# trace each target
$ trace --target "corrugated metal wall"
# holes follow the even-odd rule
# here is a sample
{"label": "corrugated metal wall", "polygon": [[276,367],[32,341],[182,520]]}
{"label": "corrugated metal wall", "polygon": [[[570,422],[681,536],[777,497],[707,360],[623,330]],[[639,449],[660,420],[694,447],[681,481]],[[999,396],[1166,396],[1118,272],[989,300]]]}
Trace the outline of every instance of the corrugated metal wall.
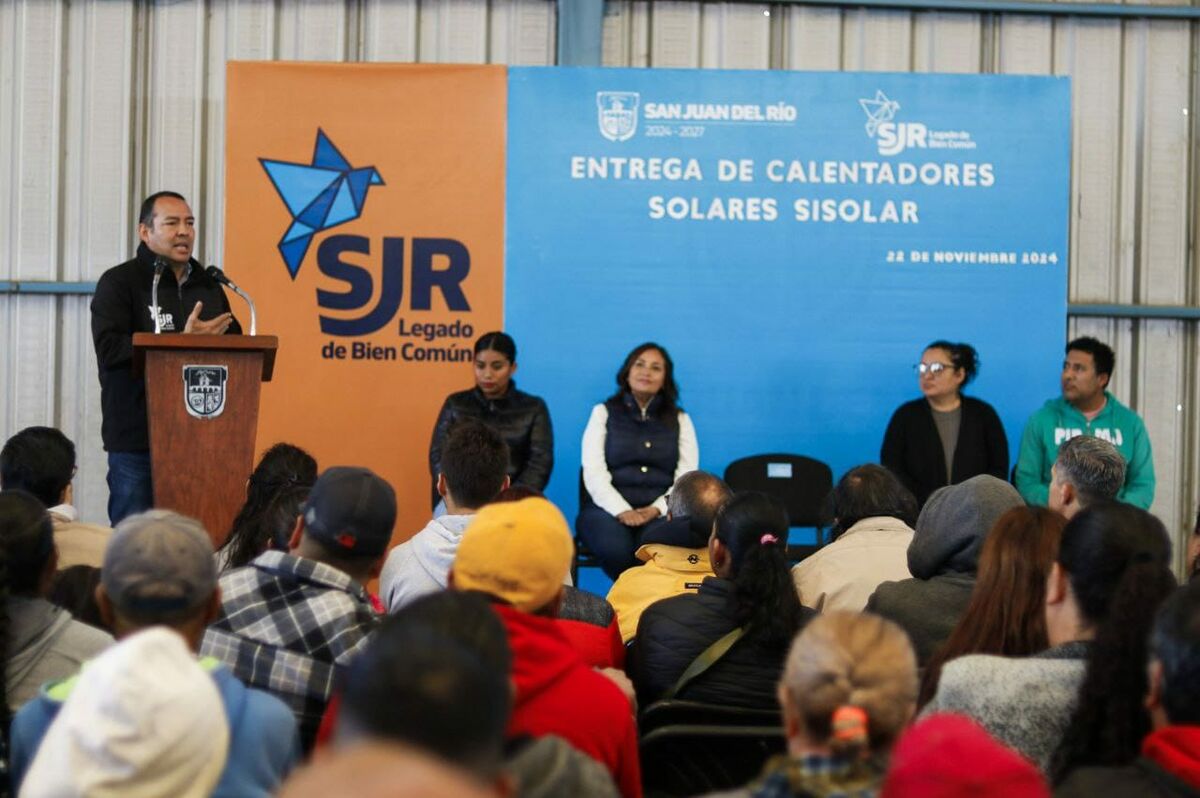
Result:
{"label": "corrugated metal wall", "polygon": [[[93,280],[133,250],[135,204],[145,193],[169,186],[190,196],[202,226],[197,252],[215,260],[221,239],[224,64],[229,58],[551,64],[554,59],[556,15],[553,0],[178,0],[148,4],[129,0],[18,0],[0,3],[0,280]],[[1194,159],[1197,33],[1190,22],[830,9],[772,4],[609,0],[604,19],[604,63],[615,66],[1030,73],[1072,76],[1074,123],[1070,301],[1196,305],[1199,293],[1193,234],[1197,216]],[[0,296],[0,437],[37,422],[59,425],[81,445],[78,502],[89,518],[104,518],[104,457],[100,447],[98,390],[88,328],[87,297]],[[1154,446],[1159,488],[1154,510],[1180,535],[1196,507],[1200,469],[1198,330],[1195,322],[1080,319],[1070,323],[1070,334],[1091,333],[1111,342],[1119,355],[1112,389],[1145,417]]]}

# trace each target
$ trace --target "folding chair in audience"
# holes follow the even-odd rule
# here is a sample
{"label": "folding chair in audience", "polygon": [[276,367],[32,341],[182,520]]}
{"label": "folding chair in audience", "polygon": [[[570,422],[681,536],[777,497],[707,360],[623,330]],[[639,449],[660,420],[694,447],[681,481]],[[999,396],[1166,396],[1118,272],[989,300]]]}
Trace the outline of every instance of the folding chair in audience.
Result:
{"label": "folding chair in audience", "polygon": [[678,699],[667,699],[654,702],[641,711],[638,723],[640,735],[645,736],[657,728],[674,725],[747,726],[766,726],[782,728],[782,717],[779,709],[760,709],[714,704]]}
{"label": "folding chair in audience", "polygon": [[657,728],[642,737],[639,744],[644,792],[647,798],[659,796],[694,796],[745,785],[760,774],[765,763],[770,757],[785,751],[786,744],[782,728],[773,726],[696,725],[670,725]]}

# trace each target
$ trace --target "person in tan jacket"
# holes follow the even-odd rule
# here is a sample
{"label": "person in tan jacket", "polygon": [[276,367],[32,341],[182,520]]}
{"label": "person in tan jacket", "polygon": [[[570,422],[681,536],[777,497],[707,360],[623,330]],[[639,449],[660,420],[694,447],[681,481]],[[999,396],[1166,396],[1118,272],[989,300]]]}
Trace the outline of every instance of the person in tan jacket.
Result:
{"label": "person in tan jacket", "polygon": [[645,564],[625,570],[616,580],[607,597],[616,613],[622,639],[626,644],[635,637],[642,612],[651,604],[659,600],[687,592],[695,592],[705,577],[714,575],[707,548],[716,512],[733,494],[724,481],[709,473],[697,470],[682,474],[668,493],[668,522],[647,532],[635,556]]}
{"label": "person in tan jacket", "polygon": [[862,611],[871,595],[882,582],[911,578],[907,563],[907,549],[913,538],[918,509],[915,497],[890,470],[878,465],[868,464],[852,468],[841,479],[830,496],[830,509],[833,517],[832,542],[808,557],[792,569],[793,578],[803,605],[822,612],[831,610]]}
{"label": "person in tan jacket", "polygon": [[104,551],[112,532],[110,527],[82,522],[73,503],[73,478],[76,471],[76,455],[74,443],[56,428],[33,426],[22,430],[8,440],[0,452],[0,490],[21,489],[33,495],[48,509],[54,528],[54,538],[58,551],[58,570],[80,565],[98,568],[102,565]]}

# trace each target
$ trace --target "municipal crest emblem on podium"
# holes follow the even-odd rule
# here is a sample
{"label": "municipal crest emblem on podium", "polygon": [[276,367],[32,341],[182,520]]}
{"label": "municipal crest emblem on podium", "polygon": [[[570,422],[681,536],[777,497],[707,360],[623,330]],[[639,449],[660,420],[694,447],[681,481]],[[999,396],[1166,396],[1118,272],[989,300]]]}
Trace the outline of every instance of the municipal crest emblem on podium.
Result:
{"label": "municipal crest emblem on podium", "polygon": [[628,140],[635,134],[637,126],[637,117],[640,95],[636,92],[621,92],[599,91],[596,96],[598,109],[598,117],[600,132],[607,139],[617,142]]}
{"label": "municipal crest emblem on podium", "polygon": [[225,405],[228,370],[226,366],[210,365],[185,365],[183,369],[185,407],[190,415],[197,418],[210,419],[221,415]]}

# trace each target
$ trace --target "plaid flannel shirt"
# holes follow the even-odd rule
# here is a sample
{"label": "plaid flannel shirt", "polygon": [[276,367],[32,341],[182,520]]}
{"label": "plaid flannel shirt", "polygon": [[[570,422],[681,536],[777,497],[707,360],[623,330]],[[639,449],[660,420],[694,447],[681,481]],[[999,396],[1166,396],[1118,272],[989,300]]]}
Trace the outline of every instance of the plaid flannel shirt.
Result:
{"label": "plaid flannel shirt", "polygon": [[752,798],[794,798],[799,795],[808,798],[876,798],[885,772],[884,764],[874,758],[853,762],[834,757],[809,754],[797,757],[781,754],[769,760],[759,781],[751,785],[747,791]]}
{"label": "plaid flannel shirt", "polygon": [[200,652],[224,662],[248,686],[263,689],[283,700],[296,716],[305,750],[310,750],[338,673],[363,647],[378,621],[365,588],[341,571],[320,562],[270,550],[260,555],[249,565],[226,573],[220,580],[222,605],[219,617],[206,631]]}

